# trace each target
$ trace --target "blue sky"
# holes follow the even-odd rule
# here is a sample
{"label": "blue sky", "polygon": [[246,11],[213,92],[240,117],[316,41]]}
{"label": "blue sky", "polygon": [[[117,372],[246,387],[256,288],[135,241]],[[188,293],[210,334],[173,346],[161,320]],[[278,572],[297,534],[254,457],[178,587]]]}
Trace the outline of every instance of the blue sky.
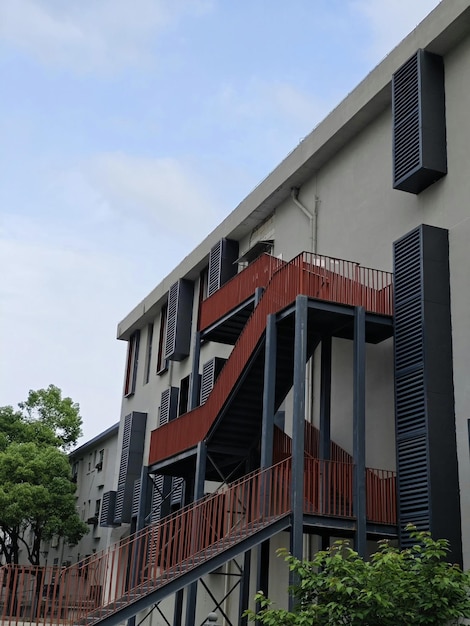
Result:
{"label": "blue sky", "polygon": [[54,383],[81,405],[85,438],[90,438],[119,419],[126,345],[115,339],[117,323],[274,168],[381,59],[439,3],[435,0],[138,0],[0,0],[0,263],[3,271],[0,286],[0,405],[19,403],[30,390]]}

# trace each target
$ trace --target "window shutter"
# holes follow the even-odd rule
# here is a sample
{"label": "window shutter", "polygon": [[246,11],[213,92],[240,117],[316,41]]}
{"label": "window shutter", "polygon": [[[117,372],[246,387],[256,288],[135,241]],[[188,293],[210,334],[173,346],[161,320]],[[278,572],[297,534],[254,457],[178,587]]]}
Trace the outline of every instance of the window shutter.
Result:
{"label": "window shutter", "polygon": [[159,426],[166,424],[177,417],[178,403],[178,387],[169,387],[162,392],[161,397],[159,420]]}
{"label": "window shutter", "polygon": [[444,70],[442,57],[419,49],[393,76],[392,83],[393,149],[393,188],[418,194],[447,173],[445,111]]}
{"label": "window shutter", "polygon": [[205,403],[208,397],[211,392],[217,378],[226,361],[227,360],[219,357],[215,357],[204,364],[201,383],[200,400],[201,405]]}
{"label": "window shutter", "polygon": [[152,524],[160,520],[161,514],[161,506],[163,498],[162,496],[164,489],[164,476],[160,475],[154,476],[154,482],[152,490],[150,521]]}
{"label": "window shutter", "polygon": [[216,292],[221,286],[236,274],[237,270],[236,261],[238,257],[238,250],[239,246],[237,241],[223,238],[211,249],[209,259],[208,286],[207,295],[209,296]]}
{"label": "window shutter", "polygon": [[116,524],[127,523],[131,520],[134,492],[134,482],[140,478],[143,461],[143,454],[147,413],[133,412],[125,417],[124,422],[120,465],[119,470],[114,522]]}
{"label": "window shutter", "polygon": [[168,298],[168,310],[166,326],[165,358],[176,361],[181,361],[189,355],[190,351],[191,327],[194,284],[190,280],[180,279],[170,287]]}
{"label": "window shutter", "polygon": [[117,525],[114,522],[115,511],[116,497],[116,491],[110,491],[103,493],[101,510],[100,519],[100,527],[113,527]]}
{"label": "window shutter", "polygon": [[177,505],[182,506],[183,501],[183,497],[184,479],[180,477],[172,477],[171,505],[173,506]]}
{"label": "window shutter", "polygon": [[141,480],[140,478],[134,482],[133,496],[132,505],[132,517],[136,517],[138,515],[141,490]]}

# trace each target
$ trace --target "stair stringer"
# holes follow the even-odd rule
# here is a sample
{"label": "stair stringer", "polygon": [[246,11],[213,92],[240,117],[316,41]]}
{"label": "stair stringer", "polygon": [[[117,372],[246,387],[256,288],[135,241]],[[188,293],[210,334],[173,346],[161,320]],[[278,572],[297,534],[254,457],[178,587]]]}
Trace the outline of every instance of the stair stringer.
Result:
{"label": "stair stringer", "polygon": [[203,576],[289,527],[291,523],[290,512],[278,517],[265,519],[253,527],[250,533],[239,533],[239,537],[234,532],[233,543],[221,552],[217,552],[217,544],[211,547],[215,556],[201,555],[201,563],[182,573],[185,566],[185,562],[180,563],[174,568],[174,572],[166,572],[164,576],[154,581],[154,585],[150,588],[151,582],[147,581],[129,591],[125,596],[75,622],[73,626],[116,626],[125,620],[150,607],[189,585],[195,582]]}

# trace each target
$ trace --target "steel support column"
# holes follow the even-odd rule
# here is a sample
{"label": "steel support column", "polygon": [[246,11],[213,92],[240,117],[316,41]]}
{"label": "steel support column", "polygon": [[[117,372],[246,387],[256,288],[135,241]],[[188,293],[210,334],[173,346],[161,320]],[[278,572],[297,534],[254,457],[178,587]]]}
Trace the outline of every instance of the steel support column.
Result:
{"label": "steel support column", "polygon": [[190,380],[189,407],[189,411],[199,406],[199,374],[200,356],[201,334],[199,331],[195,333],[192,356],[192,374]]}
{"label": "steel support column", "polygon": [[353,509],[356,520],[355,549],[363,558],[366,554],[366,488],[365,479],[366,475],[365,460],[365,358],[366,354],[365,331],[365,307],[356,307],[354,318],[354,365],[353,384],[354,388],[353,407],[353,460],[354,464],[353,485]]}
{"label": "steel support column", "polygon": [[276,319],[275,315],[269,315],[267,319],[266,333],[264,375],[263,402],[261,449],[261,470],[271,466],[273,462],[273,448],[274,426],[276,373],[277,337]]}
{"label": "steel support column", "polygon": [[[136,533],[145,527],[145,522],[151,499],[151,489],[149,488],[152,483],[148,474],[148,466],[143,466],[141,471],[140,484],[140,489],[138,509],[136,521]],[[143,547],[138,549],[138,557],[134,562],[133,570],[131,576],[131,588],[135,586],[140,582],[138,579],[143,564],[142,559],[146,557],[144,556]],[[135,626],[136,620],[135,615],[127,620],[127,626]]]}
{"label": "steel support column", "polygon": [[331,414],[331,368],[332,340],[331,336],[327,336],[322,339],[321,346],[321,378],[320,401],[320,425],[319,458],[323,460],[330,460],[331,436],[331,426],[330,422]]}
{"label": "steel support column", "polygon": [[248,617],[244,616],[244,612],[248,609],[250,597],[250,584],[251,562],[251,556],[252,552],[249,550],[244,553],[244,561],[240,591],[239,612],[239,626],[248,626]]}
{"label": "steel support column", "polygon": [[[306,296],[300,295],[296,297],[295,314],[294,357],[293,390],[293,426],[292,449],[292,481],[291,496],[292,518],[291,541],[291,552],[294,557],[301,559],[303,555],[303,511],[304,489],[304,468],[305,394],[307,347],[307,332],[308,300]],[[293,599],[292,594],[288,602],[292,607]],[[290,583],[296,583],[292,579]]]}
{"label": "steel support column", "polygon": [[[204,495],[204,489],[206,472],[207,454],[207,447],[204,441],[198,442],[195,473],[194,484],[194,495],[193,500],[196,501]],[[188,586],[186,594],[186,615],[185,622],[186,626],[194,626],[195,622],[197,586],[197,581]]]}

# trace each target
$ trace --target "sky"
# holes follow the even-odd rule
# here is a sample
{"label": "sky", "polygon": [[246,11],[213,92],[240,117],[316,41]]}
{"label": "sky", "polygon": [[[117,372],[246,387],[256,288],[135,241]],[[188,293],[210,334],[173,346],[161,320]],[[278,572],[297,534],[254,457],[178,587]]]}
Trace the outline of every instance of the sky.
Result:
{"label": "sky", "polygon": [[15,405],[26,398],[29,390],[55,385],[80,405],[84,432],[81,444],[118,421],[122,396],[126,344],[116,340],[116,325],[330,112],[381,59],[438,4],[437,0],[149,0],[0,0],[0,405]]}

